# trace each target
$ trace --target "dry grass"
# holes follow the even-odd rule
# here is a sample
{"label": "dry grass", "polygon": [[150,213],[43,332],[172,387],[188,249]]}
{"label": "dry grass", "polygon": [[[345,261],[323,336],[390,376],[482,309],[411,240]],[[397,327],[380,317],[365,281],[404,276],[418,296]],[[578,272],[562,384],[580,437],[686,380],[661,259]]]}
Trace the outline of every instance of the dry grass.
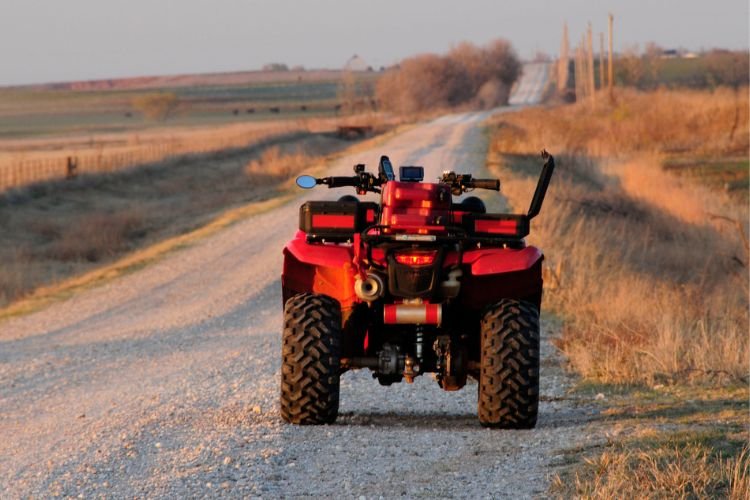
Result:
{"label": "dry grass", "polygon": [[404,118],[387,116],[380,113],[363,113],[341,118],[314,118],[260,122],[238,123],[207,128],[191,127],[166,127],[134,133],[103,133],[94,135],[44,138],[0,139],[0,190],[27,185],[32,183],[65,177],[67,157],[77,158],[77,174],[86,174],[118,171],[135,166],[154,163],[164,166],[171,164],[167,160],[186,155],[205,154],[223,154],[230,149],[243,149],[286,140],[308,134],[332,133],[341,124],[359,124],[371,126],[378,134],[401,123]]}
{"label": "dry grass", "polygon": [[151,166],[118,173],[82,177],[72,181],[41,184],[0,196],[0,258],[5,263],[0,269],[0,308],[30,295],[35,290],[97,269],[128,253],[174,236],[192,231],[206,224],[228,208],[277,197],[285,188],[285,181],[301,169],[322,164],[326,155],[351,147],[353,143],[323,134],[309,134],[268,146],[215,152],[208,155],[186,156]]}
{"label": "dry grass", "polygon": [[681,446],[666,446],[644,451],[633,450],[607,451],[595,458],[586,459],[583,470],[575,475],[573,483],[568,485],[558,476],[553,483],[552,492],[564,498],[574,496],[578,498],[726,498],[734,500],[747,499],[750,495],[750,459],[748,447],[744,448],[737,456],[728,458],[714,457],[711,448],[697,444],[688,444]]}
{"label": "dry grass", "polygon": [[[674,183],[663,191],[679,193],[667,200],[656,189],[652,198],[648,189],[631,194],[625,186],[631,170],[640,175],[630,164],[603,169],[590,162],[562,156],[542,216],[535,220],[530,241],[544,248],[552,266],[561,263],[560,286],[546,294],[546,303],[567,318],[560,347],[564,350],[572,367],[584,376],[608,382],[658,382],[712,378],[723,375],[727,378],[746,378],[750,358],[747,331],[747,258],[738,235],[722,224],[710,220],[704,213],[709,209],[742,218],[742,208],[728,203],[722,209],[719,196],[691,186],[680,186],[679,180],[662,179]],[[523,174],[521,168],[499,174],[506,181],[504,191],[514,207],[527,203],[536,180]]]}
{"label": "dry grass", "polygon": [[[152,163],[164,163],[165,159],[178,156],[222,151],[232,148],[245,148],[297,134],[309,133],[313,124],[291,121],[280,121],[271,123],[253,123],[226,125],[212,129],[169,128],[153,130],[137,134],[103,134],[92,137],[72,137],[64,139],[46,139],[4,140],[0,142],[3,151],[0,155],[0,189],[22,186],[35,182],[63,178],[66,172],[66,157],[77,158],[77,174],[84,174],[117,171],[137,165]],[[332,122],[326,127],[332,129]]]}
{"label": "dry grass", "polygon": [[298,149],[291,152],[284,152],[278,145],[265,150],[259,158],[250,161],[245,167],[245,173],[259,183],[262,184],[285,181],[309,167],[320,158],[312,157],[305,152]]}
{"label": "dry grass", "polygon": [[720,88],[713,92],[684,90],[676,91],[661,90],[647,93],[628,89],[619,89],[615,103],[610,103],[602,93],[595,108],[586,104],[532,109],[504,116],[500,123],[502,130],[494,142],[495,150],[510,153],[521,153],[536,149],[542,144],[551,151],[597,157],[626,156],[645,153],[706,155],[731,154],[746,156],[750,145],[748,106],[748,89],[744,88],[736,93],[730,89]]}
{"label": "dry grass", "polygon": [[53,227],[42,228],[40,236],[48,236],[51,242],[45,251],[45,256],[51,259],[64,262],[69,261],[80,261],[97,262],[115,255],[123,250],[134,240],[145,233],[144,226],[145,217],[142,211],[138,209],[125,209],[111,214],[105,213],[84,214],[71,221],[70,227],[65,230],[57,230]]}
{"label": "dry grass", "polygon": [[[727,132],[710,120],[703,122],[693,120],[690,109],[702,116],[700,105],[715,94],[657,92],[649,95],[620,96],[621,105],[646,108],[650,97],[655,107],[692,96],[697,102],[685,112],[687,127],[671,127],[675,135],[653,139],[634,131],[653,127],[638,116],[616,122],[611,115],[583,117],[581,105],[545,113],[532,109],[504,116],[493,144],[494,160],[506,168],[498,175],[505,181],[504,191],[513,207],[526,207],[534,189],[539,162],[530,156],[501,153],[527,153],[538,148],[529,146],[529,138],[544,129],[545,146],[558,155],[558,167],[541,217],[534,221],[530,242],[543,247],[553,268],[561,264],[560,285],[546,294],[545,303],[567,319],[560,347],[566,354],[572,368],[588,378],[613,383],[722,382],[747,379],[750,362],[750,342],[748,338],[748,253],[738,229],[708,215],[717,214],[739,221],[746,231],[748,210],[723,193],[713,191],[662,172],[657,154],[662,145],[679,145],[691,154],[734,152],[739,143],[712,143]],[[587,142],[584,131],[610,128],[619,128],[610,144],[595,132]],[[603,161],[593,156],[604,151],[614,155]],[[581,117],[580,121],[565,122],[560,117]],[[508,140],[507,130],[513,130],[517,141]],[[633,132],[633,137],[621,138],[624,129]],[[652,152],[647,157],[640,154],[646,149]]]}
{"label": "dry grass", "polygon": [[568,450],[562,455],[562,464],[576,464],[560,471],[553,479],[551,493],[562,498],[747,498],[750,491],[750,460],[748,416],[750,393],[747,386],[709,387],[665,386],[656,390],[632,388],[628,391],[601,384],[586,383],[579,390],[580,395],[593,391],[607,393],[608,397],[596,403],[601,409],[593,419],[606,433],[607,441],[588,447]]}

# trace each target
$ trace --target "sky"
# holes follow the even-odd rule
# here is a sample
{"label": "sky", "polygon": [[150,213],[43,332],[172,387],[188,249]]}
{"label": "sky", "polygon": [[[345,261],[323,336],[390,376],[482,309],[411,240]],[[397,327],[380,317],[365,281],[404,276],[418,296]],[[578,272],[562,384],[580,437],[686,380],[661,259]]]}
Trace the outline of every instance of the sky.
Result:
{"label": "sky", "polygon": [[463,40],[482,44],[499,37],[510,40],[524,59],[540,51],[555,55],[559,48],[563,22],[567,21],[573,46],[591,21],[595,33],[606,30],[609,11],[615,15],[615,51],[653,41],[667,48],[683,47],[692,50],[715,48],[748,49],[748,0],[419,0],[0,0],[0,85],[10,85],[137,76],[251,70],[272,62],[316,68],[339,68],[355,53],[375,68],[390,65],[407,56],[426,52],[444,52]]}

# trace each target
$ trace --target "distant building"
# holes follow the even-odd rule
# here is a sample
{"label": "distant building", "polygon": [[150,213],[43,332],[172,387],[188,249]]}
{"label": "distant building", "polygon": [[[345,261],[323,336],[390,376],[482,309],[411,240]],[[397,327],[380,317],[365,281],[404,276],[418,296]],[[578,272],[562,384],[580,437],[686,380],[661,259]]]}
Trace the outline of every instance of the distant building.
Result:
{"label": "distant building", "polygon": [[676,58],[693,59],[698,57],[698,54],[688,51],[684,49],[663,49],[660,54],[659,57],[663,59],[672,59]]}
{"label": "distant building", "polygon": [[269,64],[265,64],[262,68],[262,71],[273,72],[286,71],[290,70],[286,64],[280,63],[267,63]]}
{"label": "distant building", "polygon": [[366,71],[370,68],[366,62],[362,58],[355,54],[345,64],[343,69],[346,71]]}

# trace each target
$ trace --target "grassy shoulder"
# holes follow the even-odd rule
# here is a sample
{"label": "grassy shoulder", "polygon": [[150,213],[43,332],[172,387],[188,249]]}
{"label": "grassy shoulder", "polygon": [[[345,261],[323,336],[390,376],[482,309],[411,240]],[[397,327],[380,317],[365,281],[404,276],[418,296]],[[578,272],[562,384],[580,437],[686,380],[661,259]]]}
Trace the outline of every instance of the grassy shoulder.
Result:
{"label": "grassy shoulder", "polygon": [[[614,105],[600,103],[597,109],[581,104],[551,109],[530,109],[502,115],[491,121],[490,169],[503,180],[503,191],[514,211],[523,211],[531,198],[539,173],[538,151],[543,146],[555,154],[558,165],[541,215],[533,221],[529,242],[544,249],[546,290],[544,306],[563,319],[562,335],[556,345],[564,353],[569,368],[584,380],[579,391],[600,394],[601,417],[594,421],[609,437],[603,448],[569,451],[569,466],[551,490],[560,497],[667,497],[742,496],[748,493],[748,452],[741,446],[748,441],[750,342],[748,338],[748,294],[747,201],[701,177],[690,177],[663,166],[675,158],[700,164],[732,158],[741,166],[747,164],[748,115],[741,115],[733,138],[734,95],[688,92],[643,94],[623,92]],[[666,110],[663,103],[683,104],[682,122],[650,110]]]}
{"label": "grassy shoulder", "polygon": [[[546,249],[549,274],[559,286],[546,295],[546,304],[566,319],[560,346],[573,368],[587,378],[609,383],[699,383],[717,377],[723,382],[748,381],[750,342],[747,337],[750,252],[747,247],[748,205],[728,193],[675,175],[661,167],[663,155],[679,146],[682,157],[701,159],[709,152],[716,156],[734,154],[742,146],[747,160],[747,115],[736,126],[742,133],[729,142],[726,130],[704,115],[725,116],[731,125],[735,102],[731,95],[723,101],[710,92],[642,93],[623,92],[609,111],[584,104],[548,109],[531,109],[501,115],[494,121],[488,162],[504,182],[504,193],[513,207],[527,207],[538,177],[538,150],[542,144],[557,156],[558,166],[541,216],[534,220],[530,241]],[[683,124],[669,126],[669,117],[651,113],[618,115],[618,108],[641,109],[658,108],[665,103],[691,103]],[[661,129],[661,138],[652,139],[649,130]],[[614,134],[601,133],[609,128]]]}
{"label": "grassy shoulder", "polygon": [[568,464],[554,477],[550,493],[559,498],[719,498],[744,499],[750,495],[750,430],[748,418],[750,392],[746,386],[736,385],[719,388],[712,386],[613,386],[604,384],[584,383],[575,391],[594,400],[601,411],[591,424],[607,427],[607,438],[600,448],[567,450],[564,456]]}
{"label": "grassy shoulder", "polygon": [[407,127],[403,126],[359,143],[343,140],[325,134],[305,134],[288,141],[204,155],[187,156],[167,162],[113,174],[82,177],[73,181],[41,184],[5,195],[0,201],[0,256],[6,264],[0,272],[0,319],[30,312],[85,288],[94,286],[147,265],[172,251],[192,244],[239,220],[273,208],[291,199],[296,194],[291,178],[299,171],[322,172],[332,160],[360,149],[372,147]]}

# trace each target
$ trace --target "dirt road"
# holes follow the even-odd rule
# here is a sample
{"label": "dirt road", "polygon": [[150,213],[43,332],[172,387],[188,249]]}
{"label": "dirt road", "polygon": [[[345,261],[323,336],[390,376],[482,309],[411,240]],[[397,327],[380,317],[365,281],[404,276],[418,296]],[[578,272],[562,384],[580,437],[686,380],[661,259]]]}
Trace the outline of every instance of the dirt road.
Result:
{"label": "dirt road", "polygon": [[549,73],[552,66],[548,63],[539,62],[525,64],[523,68],[523,78],[519,80],[518,84],[508,101],[511,106],[532,105],[539,103],[542,99],[546,88],[546,84],[549,80]]}
{"label": "dirt road", "polygon": [[[380,386],[364,371],[343,376],[341,415],[335,426],[295,427],[281,424],[277,410],[281,324],[280,271],[282,246],[296,229],[298,201],[238,223],[216,235],[148,267],[30,315],[0,323],[0,497],[65,495],[194,497],[207,495],[379,497],[410,496],[532,496],[542,493],[562,450],[585,442],[586,411],[563,399],[567,381],[547,340],[543,343],[542,398],[538,428],[530,431],[491,431],[482,429],[476,421],[476,384],[455,393],[443,393],[432,378],[422,376],[412,385]],[[480,127],[484,112],[447,116],[414,128],[376,149],[343,159],[331,168],[334,173],[347,173],[356,161],[376,165],[380,153],[388,153],[396,164],[425,164],[430,178],[445,168],[482,173],[485,147]],[[307,197],[334,197],[341,194],[318,189]]]}

